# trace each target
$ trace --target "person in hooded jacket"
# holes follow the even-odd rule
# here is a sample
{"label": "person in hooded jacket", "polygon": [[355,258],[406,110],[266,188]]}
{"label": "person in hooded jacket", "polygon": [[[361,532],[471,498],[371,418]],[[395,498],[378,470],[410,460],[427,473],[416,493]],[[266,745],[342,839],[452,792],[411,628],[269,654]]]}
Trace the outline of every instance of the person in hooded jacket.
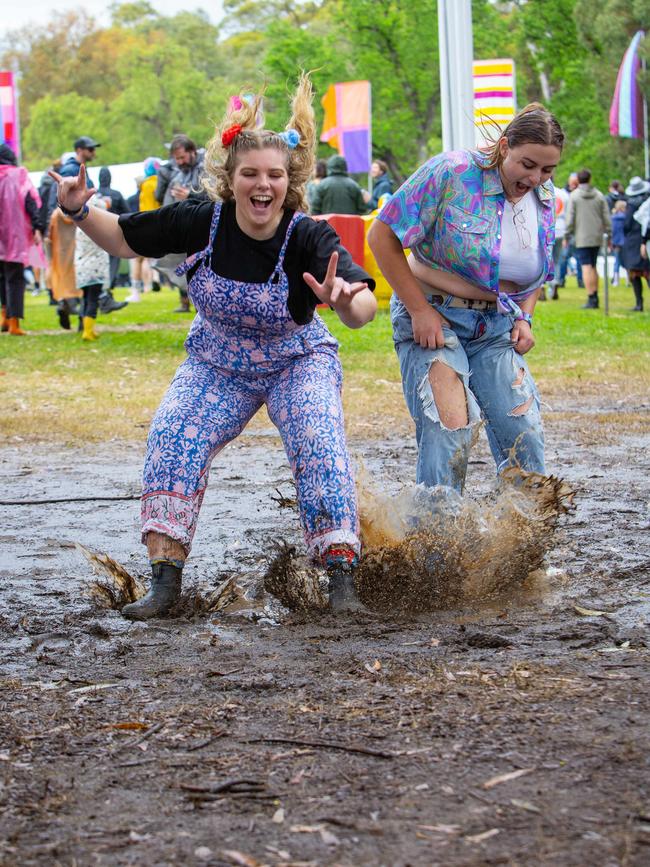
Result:
{"label": "person in hooded jacket", "polygon": [[601,192],[591,185],[591,172],[586,168],[578,172],[578,187],[570,194],[567,218],[567,234],[574,236],[574,240],[576,257],[582,268],[584,282],[588,295],[582,309],[597,309],[599,305],[598,294],[598,274],[596,266],[598,254],[603,244],[603,234],[611,232],[611,217],[607,201]]}
{"label": "person in hooded jacket", "polygon": [[366,213],[367,209],[360,186],[348,175],[347,162],[343,156],[335,155],[329,158],[327,165],[327,177],[319,183],[313,192],[311,204],[311,211],[312,215],[333,214],[342,214],[361,215]]}
{"label": "person in hooded jacket", "polygon": [[650,266],[643,240],[642,226],[634,216],[650,195],[650,183],[635,175],[631,180],[625,191],[627,202],[623,227],[623,245],[621,251],[621,261],[627,272],[635,294],[635,306],[631,309],[636,312],[643,312],[643,278],[647,283],[650,270]]}
{"label": "person in hooded jacket", "polygon": [[20,319],[24,318],[24,295],[25,287],[24,266],[30,263],[30,256],[33,246],[41,244],[43,227],[40,216],[40,197],[30,181],[26,169],[18,166],[14,151],[7,144],[0,144],[0,300],[2,308],[2,319],[1,330],[15,336],[22,336],[26,333],[20,327]]}
{"label": "person in hooded jacket", "polygon": [[[152,264],[149,258],[142,256],[137,256],[131,260],[130,272],[131,276],[131,293],[127,300],[136,303],[141,301],[141,292],[148,293],[156,287],[158,292],[160,286],[157,276],[152,269]],[[157,175],[160,167],[160,161],[154,157],[149,157],[144,162],[143,167],[144,175],[139,184],[137,212],[144,212],[156,210],[161,206],[155,196],[158,179]]]}
{"label": "person in hooded jacket", "polygon": [[[109,167],[101,167],[99,174],[99,184],[98,193],[104,198],[107,209],[119,216],[130,212],[122,193],[118,190],[111,187],[112,176]],[[110,256],[110,267],[109,288],[113,288],[116,284],[117,277],[119,270],[121,259],[118,257]]]}

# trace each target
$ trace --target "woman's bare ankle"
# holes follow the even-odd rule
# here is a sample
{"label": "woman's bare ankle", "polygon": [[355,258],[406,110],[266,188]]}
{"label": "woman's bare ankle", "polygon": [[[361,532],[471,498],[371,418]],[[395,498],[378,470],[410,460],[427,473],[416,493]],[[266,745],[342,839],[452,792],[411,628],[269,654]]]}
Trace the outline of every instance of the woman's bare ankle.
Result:
{"label": "woman's bare ankle", "polygon": [[146,539],[148,554],[150,560],[156,560],[185,561],[187,555],[185,550],[179,542],[166,535],[154,532],[148,532]]}

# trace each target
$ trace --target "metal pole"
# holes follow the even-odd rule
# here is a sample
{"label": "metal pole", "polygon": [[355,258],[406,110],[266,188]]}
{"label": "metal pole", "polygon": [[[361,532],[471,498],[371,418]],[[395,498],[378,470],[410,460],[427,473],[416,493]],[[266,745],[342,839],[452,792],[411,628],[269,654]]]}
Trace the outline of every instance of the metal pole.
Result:
{"label": "metal pole", "polygon": [[438,0],[439,53],[440,57],[440,85],[442,120],[443,146],[444,151],[475,147],[475,136],[473,98],[473,77],[472,72],[473,50],[471,7],[471,0]]}
{"label": "metal pole", "polygon": [[[648,116],[647,101],[644,93],[643,96],[643,128],[644,150],[644,171],[645,169],[644,179],[647,180],[650,176],[650,163],[648,137]],[[645,58],[641,58],[641,64],[642,70],[645,75],[646,67],[646,62]]]}
{"label": "metal pole", "polygon": [[605,316],[609,316],[609,291],[608,268],[608,251],[609,237],[607,233],[603,233],[603,242],[604,258],[605,262],[604,267],[604,308]]}

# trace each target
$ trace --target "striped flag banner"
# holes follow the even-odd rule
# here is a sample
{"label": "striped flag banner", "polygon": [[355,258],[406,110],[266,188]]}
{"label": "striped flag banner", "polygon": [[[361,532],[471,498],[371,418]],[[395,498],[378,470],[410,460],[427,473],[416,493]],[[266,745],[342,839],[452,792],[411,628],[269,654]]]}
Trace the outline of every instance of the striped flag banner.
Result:
{"label": "striped flag banner", "polygon": [[639,46],[645,31],[637,31],[624,55],[618,74],[614,95],[610,110],[609,122],[611,135],[629,138],[643,138],[643,99],[637,76],[641,68],[641,60],[639,54]]}
{"label": "striped flag banner", "polygon": [[0,71],[0,135],[3,143],[9,146],[20,160],[19,137],[17,117],[16,90],[14,73],[10,71]]}
{"label": "striped flag banner", "polygon": [[503,128],[512,120],[516,113],[515,64],[514,59],[475,60],[473,64],[474,106],[474,118],[477,146],[489,142],[489,136],[494,136],[494,122]]}
{"label": "striped flag banner", "polygon": [[354,173],[368,172],[371,164],[371,87],[369,81],[362,80],[331,84],[321,100],[325,113],[320,140],[328,143],[346,158],[349,172]]}

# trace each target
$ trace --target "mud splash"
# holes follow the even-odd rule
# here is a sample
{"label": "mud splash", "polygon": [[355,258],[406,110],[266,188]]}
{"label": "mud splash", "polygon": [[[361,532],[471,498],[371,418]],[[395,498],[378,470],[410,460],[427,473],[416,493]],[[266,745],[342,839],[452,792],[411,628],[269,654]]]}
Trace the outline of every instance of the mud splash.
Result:
{"label": "mud splash", "polygon": [[[357,573],[357,590],[362,601],[371,610],[393,614],[426,612],[470,603],[488,603],[513,588],[520,587],[529,575],[540,567],[551,544],[560,516],[573,508],[574,491],[559,478],[512,469],[503,473],[496,493],[479,499],[462,498],[450,488],[417,486],[405,489],[395,498],[374,491],[362,471],[358,481],[362,536],[365,552]],[[322,571],[309,566],[288,546],[272,562],[265,577],[265,589],[290,609],[324,608],[325,600],[320,582]]]}
{"label": "mud splash", "polygon": [[[121,564],[105,553],[94,551],[77,542],[75,546],[90,564],[93,570],[99,577],[89,583],[85,593],[96,607],[120,611],[127,604],[136,601],[146,594],[145,584],[140,576],[134,576]],[[235,576],[229,576],[213,590],[206,593],[196,589],[191,589],[183,592],[178,602],[171,611],[170,616],[191,618],[219,612],[231,613],[260,607],[260,603],[248,596],[239,584]]]}

